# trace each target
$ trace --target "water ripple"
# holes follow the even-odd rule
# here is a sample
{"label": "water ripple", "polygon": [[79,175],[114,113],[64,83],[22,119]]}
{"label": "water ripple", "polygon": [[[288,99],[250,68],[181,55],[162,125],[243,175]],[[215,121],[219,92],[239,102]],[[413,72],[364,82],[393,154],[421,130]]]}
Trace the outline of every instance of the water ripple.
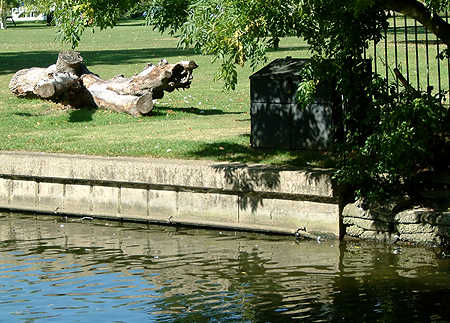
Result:
{"label": "water ripple", "polygon": [[[430,317],[450,322],[450,310],[441,302],[450,296],[450,261],[437,258],[430,250],[406,247],[394,255],[388,247],[350,243],[346,244],[306,242],[297,243],[293,239],[228,232],[183,229],[94,221],[87,224],[75,219],[60,223],[53,218],[18,215],[0,216],[0,281],[0,310],[5,320],[42,321],[53,319],[60,321],[105,321],[128,322],[144,321],[165,322],[270,322],[307,321],[311,322],[392,321],[399,317],[416,321],[429,321]],[[360,311],[366,314],[361,320]]]}

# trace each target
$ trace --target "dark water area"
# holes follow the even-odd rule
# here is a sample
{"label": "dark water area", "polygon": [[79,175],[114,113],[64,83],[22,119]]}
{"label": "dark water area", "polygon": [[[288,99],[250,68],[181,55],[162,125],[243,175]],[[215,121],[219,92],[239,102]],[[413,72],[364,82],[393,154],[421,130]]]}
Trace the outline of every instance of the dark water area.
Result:
{"label": "dark water area", "polygon": [[0,322],[306,322],[450,322],[450,260],[433,250],[424,248],[355,242],[321,241],[298,241],[293,238],[255,234],[113,222],[75,218],[10,214],[2,213],[0,217]]}

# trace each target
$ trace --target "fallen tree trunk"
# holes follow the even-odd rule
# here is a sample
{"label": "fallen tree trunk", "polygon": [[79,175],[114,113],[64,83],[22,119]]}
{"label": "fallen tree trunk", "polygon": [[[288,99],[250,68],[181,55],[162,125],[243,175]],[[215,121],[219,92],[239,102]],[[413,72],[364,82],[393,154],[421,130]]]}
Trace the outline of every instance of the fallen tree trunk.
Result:
{"label": "fallen tree trunk", "polygon": [[108,80],[103,80],[97,75],[90,72],[84,64],[82,58],[78,52],[60,52],[57,63],[46,68],[31,68],[18,71],[12,78],[9,85],[11,92],[20,97],[27,97],[40,98],[66,104],[75,107],[96,107],[130,114],[136,116],[149,114],[153,108],[153,100],[162,98],[165,92],[171,92],[176,89],[183,88],[189,88],[192,80],[192,71],[198,67],[194,61],[184,61],[174,64],[169,64],[166,60],[162,60],[158,65],[148,64],[142,72],[130,78],[121,75]]}
{"label": "fallen tree trunk", "polygon": [[108,81],[105,81],[94,75],[90,74],[82,75],[82,82],[92,97],[97,107],[112,110],[118,112],[124,112],[134,116],[147,115],[153,108],[153,98],[150,91],[146,91],[140,95],[122,94],[113,90],[110,86],[115,84],[115,82],[121,83],[126,78],[118,77]]}

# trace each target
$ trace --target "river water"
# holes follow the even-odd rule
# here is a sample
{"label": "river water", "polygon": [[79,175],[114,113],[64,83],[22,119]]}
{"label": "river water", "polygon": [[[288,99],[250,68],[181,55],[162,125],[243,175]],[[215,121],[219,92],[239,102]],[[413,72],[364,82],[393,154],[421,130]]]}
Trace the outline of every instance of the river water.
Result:
{"label": "river water", "polygon": [[430,249],[355,242],[319,241],[297,241],[293,238],[244,233],[113,222],[86,219],[2,213],[0,219],[0,322],[272,322],[400,322],[450,322],[450,259]]}

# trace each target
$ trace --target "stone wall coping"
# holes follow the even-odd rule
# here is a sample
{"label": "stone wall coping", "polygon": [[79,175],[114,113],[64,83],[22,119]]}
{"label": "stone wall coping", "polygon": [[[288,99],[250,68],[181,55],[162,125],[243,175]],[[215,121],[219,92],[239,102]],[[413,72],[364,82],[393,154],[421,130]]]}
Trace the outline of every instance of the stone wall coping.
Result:
{"label": "stone wall coping", "polygon": [[189,160],[165,159],[142,157],[112,157],[36,152],[10,151],[0,151],[0,177],[16,176],[66,180],[74,179],[79,180],[88,180],[108,182],[125,182],[141,184],[174,186],[179,187],[193,187],[201,189],[209,189],[225,191],[264,192],[268,193],[315,196],[319,197],[337,199],[332,186],[331,177],[332,169],[298,169],[290,167],[279,167],[267,165],[249,165],[237,163],[229,163],[204,160]]}

